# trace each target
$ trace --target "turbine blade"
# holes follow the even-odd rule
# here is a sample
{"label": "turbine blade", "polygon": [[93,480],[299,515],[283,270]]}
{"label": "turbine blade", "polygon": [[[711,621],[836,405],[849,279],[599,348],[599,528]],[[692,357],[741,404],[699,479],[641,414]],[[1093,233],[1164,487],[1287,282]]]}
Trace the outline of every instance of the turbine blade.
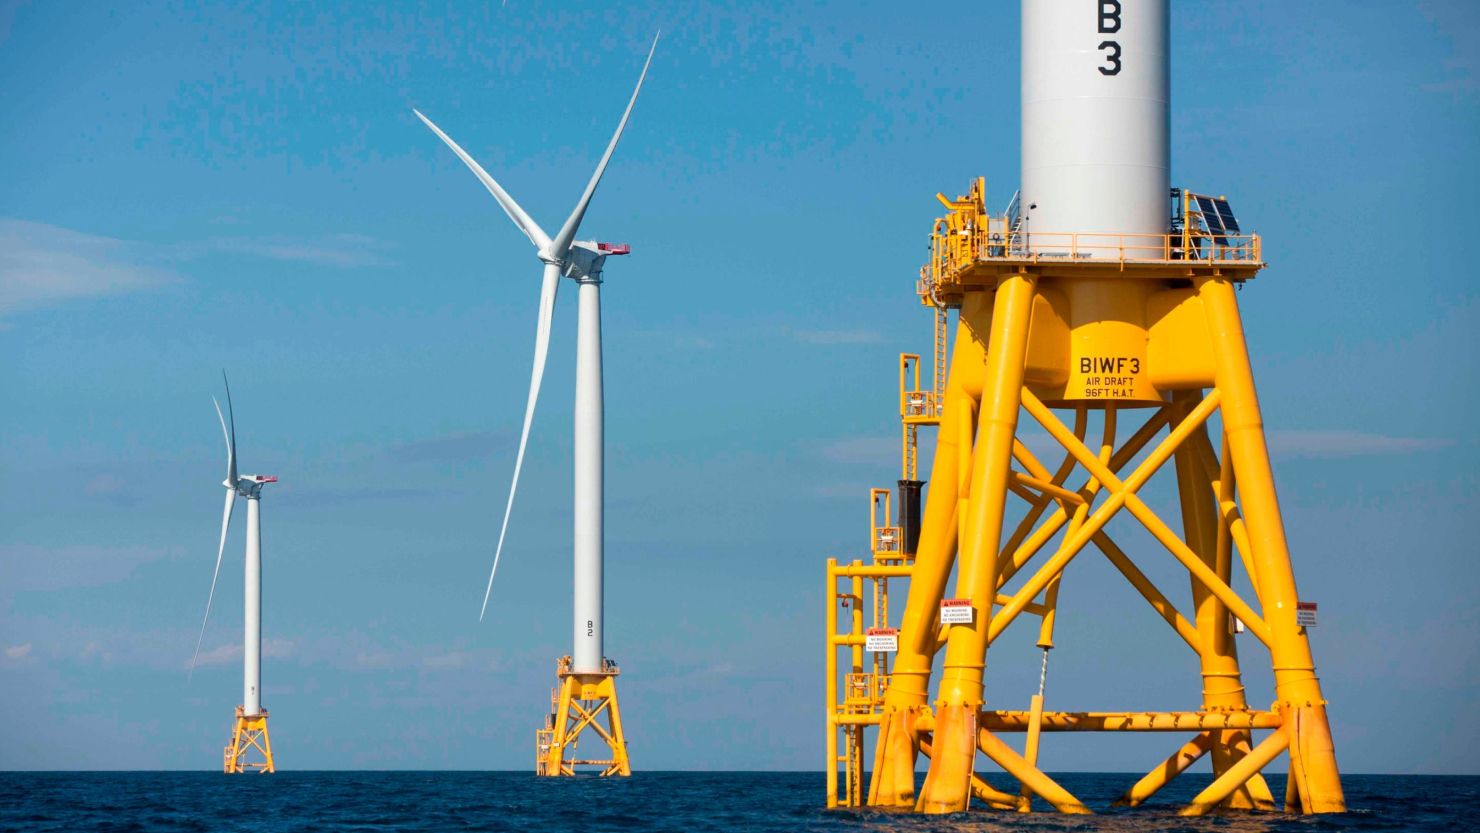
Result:
{"label": "turbine blade", "polygon": [[207,625],[224,552],[224,546],[237,492],[234,488],[228,488],[223,513],[218,554],[205,613],[202,624],[195,652],[192,658],[188,679],[193,679],[193,671],[197,661],[205,630]]}
{"label": "turbine blade", "polygon": [[509,194],[468,154],[454,141],[435,124],[418,110],[413,109],[414,114],[435,133],[468,167],[494,197],[512,221],[520,228],[536,247],[542,249],[550,243],[549,237]]}
{"label": "turbine blade", "polygon": [[627,124],[639,94],[660,36],[660,31],[654,39],[636,86],[617,128],[581,198],[575,208],[550,245],[549,254],[552,258],[563,260],[573,241],[598,184]]}
{"label": "turbine blade", "polygon": [[[230,428],[228,429],[227,421],[219,407],[219,402],[212,396],[228,450],[228,468],[226,480],[230,487],[235,488],[238,478],[235,455],[234,420],[234,413],[231,414]],[[228,413],[231,413],[231,404],[228,384],[227,388],[228,406]]]}
{"label": "turbine blade", "polygon": [[543,376],[548,350],[555,299],[561,275],[560,267],[555,264],[547,264],[544,269],[532,372],[528,398],[512,481],[496,549],[495,557],[479,618],[481,622],[484,617],[509,523],[528,439]]}

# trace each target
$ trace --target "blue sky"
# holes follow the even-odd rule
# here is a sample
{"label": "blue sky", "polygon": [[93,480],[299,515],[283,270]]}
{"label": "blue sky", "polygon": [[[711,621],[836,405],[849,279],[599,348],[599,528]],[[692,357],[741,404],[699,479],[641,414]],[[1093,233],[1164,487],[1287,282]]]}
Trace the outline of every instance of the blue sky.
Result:
{"label": "blue sky", "polygon": [[[223,452],[210,401],[224,366],[233,378],[242,470],[280,475],[264,500],[266,698],[284,768],[526,768],[558,655],[569,650],[570,421],[575,293],[562,290],[550,366],[514,524],[487,621],[476,621],[527,386],[538,265],[525,241],[457,160],[410,113],[417,106],[460,141],[549,229],[567,214],[620,113],[654,29],[664,32],[643,96],[582,232],[634,246],[607,271],[608,653],[624,665],[621,691],[635,766],[650,769],[818,769],[821,759],[822,560],[863,557],[866,489],[897,477],[893,377],[899,351],[928,351],[929,321],[911,293],[940,191],[961,194],[978,174],[999,206],[1018,185],[1017,5],[1009,2],[926,15],[907,5],[542,5],[0,3],[0,698],[8,724],[0,768],[214,768],[240,693],[240,515],[199,671],[185,680],[215,553]],[[1241,294],[1302,593],[1322,604],[1314,642],[1344,768],[1350,771],[1480,772],[1475,601],[1480,452],[1473,435],[1480,299],[1469,244],[1480,221],[1480,12],[1472,3],[1178,3],[1173,22],[1173,182],[1229,196],[1245,225],[1263,233],[1270,269]],[[1196,667],[1118,578],[1088,560],[1070,568],[1049,684],[1050,708],[1172,708],[1196,705]],[[1052,737],[1042,759],[1049,769],[1136,769],[1170,752],[1165,738]],[[1028,636],[993,653],[992,703],[1023,708],[1037,681]],[[1186,594],[1167,556],[1126,530],[1134,554],[1161,586]],[[1271,697],[1261,651],[1245,651],[1256,706]]]}

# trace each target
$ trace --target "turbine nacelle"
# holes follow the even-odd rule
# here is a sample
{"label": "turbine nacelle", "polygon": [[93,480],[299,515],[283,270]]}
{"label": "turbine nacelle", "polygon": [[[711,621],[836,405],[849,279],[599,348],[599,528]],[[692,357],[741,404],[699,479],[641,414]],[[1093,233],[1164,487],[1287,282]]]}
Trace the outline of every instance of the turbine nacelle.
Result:
{"label": "turbine nacelle", "polygon": [[[264,484],[278,482],[278,477],[269,475],[240,475],[234,490],[243,497],[252,498],[258,497]],[[228,483],[226,488],[232,488]]]}
{"label": "turbine nacelle", "polygon": [[624,244],[590,241],[574,241],[564,261],[562,274],[579,282],[584,280],[599,279],[603,269],[605,259],[609,256],[618,256],[630,254],[630,245]]}

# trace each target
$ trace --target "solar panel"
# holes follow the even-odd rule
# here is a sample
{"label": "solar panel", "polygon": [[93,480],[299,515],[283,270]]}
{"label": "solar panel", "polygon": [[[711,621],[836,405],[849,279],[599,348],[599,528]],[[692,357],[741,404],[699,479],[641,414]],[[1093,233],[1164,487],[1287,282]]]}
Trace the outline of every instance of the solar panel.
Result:
{"label": "solar panel", "polygon": [[1195,199],[1198,209],[1203,215],[1216,215],[1216,209],[1211,198],[1200,196],[1195,197]]}
{"label": "solar panel", "polygon": [[1232,234],[1240,234],[1240,228],[1226,199],[1214,199],[1213,203],[1220,217],[1222,224],[1227,231]]}
{"label": "solar panel", "polygon": [[1208,232],[1213,235],[1217,242],[1222,243],[1226,234],[1220,214],[1211,198],[1196,195],[1195,199],[1201,218]]}

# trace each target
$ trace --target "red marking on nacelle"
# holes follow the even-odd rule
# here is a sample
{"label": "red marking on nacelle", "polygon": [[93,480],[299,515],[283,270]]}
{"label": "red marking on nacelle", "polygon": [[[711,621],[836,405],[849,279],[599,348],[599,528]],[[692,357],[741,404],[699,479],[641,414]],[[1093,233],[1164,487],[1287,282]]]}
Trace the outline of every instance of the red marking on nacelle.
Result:
{"label": "red marking on nacelle", "polygon": [[630,254],[631,248],[629,244],[621,243],[612,243],[598,242],[597,245],[598,250],[607,255],[625,255]]}
{"label": "red marking on nacelle", "polygon": [[258,482],[267,483],[278,482],[278,476],[263,476],[258,476],[257,478]]}

